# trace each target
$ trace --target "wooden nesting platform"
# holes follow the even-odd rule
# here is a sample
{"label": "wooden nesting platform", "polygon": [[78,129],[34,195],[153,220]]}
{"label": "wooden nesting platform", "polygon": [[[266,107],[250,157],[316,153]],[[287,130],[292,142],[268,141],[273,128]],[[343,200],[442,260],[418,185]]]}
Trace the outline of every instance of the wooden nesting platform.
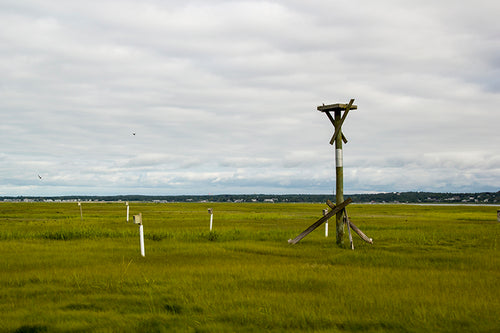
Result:
{"label": "wooden nesting platform", "polygon": [[[330,105],[322,105],[317,107],[317,110],[323,112],[341,111],[345,111],[348,106],[348,104],[332,104]],[[357,105],[351,105],[350,110],[352,110],[357,109]]]}

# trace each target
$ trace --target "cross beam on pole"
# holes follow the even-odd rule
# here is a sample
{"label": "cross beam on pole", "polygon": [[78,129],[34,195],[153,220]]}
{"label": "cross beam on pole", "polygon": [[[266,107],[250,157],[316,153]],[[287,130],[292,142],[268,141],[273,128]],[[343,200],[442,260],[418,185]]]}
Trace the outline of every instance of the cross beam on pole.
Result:
{"label": "cross beam on pole", "polygon": [[329,212],[318,220],[308,228],[292,240],[292,239],[288,240],[289,245],[290,244],[295,244],[297,243],[306,236],[313,231],[323,223],[330,218],[342,210],[349,204],[352,202],[352,198],[348,198],[348,199],[341,203],[342,204],[337,205]]}
{"label": "cross beam on pole", "polygon": [[351,99],[349,103],[345,109],[345,111],[341,119],[340,118],[340,123],[336,124],[335,129],[334,135],[332,137],[329,143],[331,144],[329,145],[333,145],[334,142],[338,135],[338,134],[341,130],[342,125],[345,119],[353,104],[354,100],[355,99]]}
{"label": "cross beam on pole", "polygon": [[[353,110],[357,109],[357,105],[353,105],[354,99],[351,99],[350,103],[348,104],[336,104],[317,106],[317,110],[325,113],[329,119],[336,129],[337,129],[334,118],[333,117],[330,113],[330,112],[335,111],[342,111],[346,110],[348,105],[350,104],[351,105],[348,110]],[[342,140],[346,143],[347,143],[347,139],[341,131]],[[343,118],[342,122],[345,120],[346,114]],[[336,136],[332,137],[336,139]]]}
{"label": "cross beam on pole", "polygon": [[[329,111],[325,111],[325,113],[331,122],[335,129],[335,121],[333,117]],[[347,143],[348,141],[346,137],[345,137],[343,133],[341,133],[342,139],[344,143]]]}

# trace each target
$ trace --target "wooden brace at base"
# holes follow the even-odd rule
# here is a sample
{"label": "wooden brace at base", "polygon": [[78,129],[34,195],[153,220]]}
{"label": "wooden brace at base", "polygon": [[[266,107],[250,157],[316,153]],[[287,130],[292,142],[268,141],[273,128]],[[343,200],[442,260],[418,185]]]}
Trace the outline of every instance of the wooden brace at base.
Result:
{"label": "wooden brace at base", "polygon": [[373,239],[368,237],[356,226],[348,219],[349,224],[352,230],[358,234],[362,239],[368,243],[373,244]]}
{"label": "wooden brace at base", "polygon": [[330,218],[342,210],[349,204],[352,202],[352,198],[348,198],[348,199],[333,208],[332,209],[332,210],[322,217],[294,239],[292,240],[293,239],[288,240],[289,245],[290,244],[295,244],[297,243],[306,236],[313,231],[323,223]]}
{"label": "wooden brace at base", "polygon": [[[352,223],[348,217],[347,216],[347,221],[352,230],[356,232],[363,240],[371,244],[373,244],[373,239],[368,237],[356,226]],[[327,205],[333,209],[335,207],[337,207],[329,200],[327,200]]]}

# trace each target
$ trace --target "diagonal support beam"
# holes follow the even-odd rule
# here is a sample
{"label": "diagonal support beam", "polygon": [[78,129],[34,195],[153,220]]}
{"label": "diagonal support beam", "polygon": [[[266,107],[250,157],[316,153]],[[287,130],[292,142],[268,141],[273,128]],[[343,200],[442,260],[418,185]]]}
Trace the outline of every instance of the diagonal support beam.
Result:
{"label": "diagonal support beam", "polygon": [[373,239],[368,237],[356,226],[348,219],[349,224],[353,231],[357,233],[364,241],[368,243],[373,244]]}
{"label": "diagonal support beam", "polygon": [[354,102],[354,99],[351,99],[349,103],[346,108],[344,113],[338,124],[334,124],[336,125],[335,128],[336,128],[333,136],[330,141],[330,143],[332,146],[334,142],[338,135],[341,130],[341,127]]}
{"label": "diagonal support beam", "polygon": [[297,243],[306,236],[313,231],[323,223],[327,220],[335,215],[342,210],[349,204],[352,202],[352,198],[348,198],[347,200],[336,206],[332,210],[322,217],[308,228],[292,240],[292,239],[288,240],[289,245],[290,244],[295,244]]}
{"label": "diagonal support beam", "polygon": [[[327,111],[325,112],[327,116],[331,122],[335,129],[335,121],[333,117],[329,111]],[[343,133],[341,133],[342,139],[344,143],[347,143],[348,141],[346,137],[345,137]]]}

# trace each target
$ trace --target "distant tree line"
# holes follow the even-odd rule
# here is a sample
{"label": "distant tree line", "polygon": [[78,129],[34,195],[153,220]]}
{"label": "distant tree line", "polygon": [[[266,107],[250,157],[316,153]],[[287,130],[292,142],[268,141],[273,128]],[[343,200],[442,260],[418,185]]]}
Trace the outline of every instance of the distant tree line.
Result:
{"label": "distant tree line", "polygon": [[[220,195],[127,195],[105,196],[49,196],[45,197],[23,196],[6,196],[0,197],[0,201],[100,201],[132,201],[155,202],[267,202],[271,203],[276,202],[285,202],[324,203],[328,199],[335,203],[335,195],[319,194],[287,194],[283,195],[263,194],[224,194]],[[453,203],[500,204],[500,191],[497,192],[465,193],[445,193],[423,192],[398,192],[367,194],[360,194],[344,195],[345,198],[349,197],[356,203]]]}

